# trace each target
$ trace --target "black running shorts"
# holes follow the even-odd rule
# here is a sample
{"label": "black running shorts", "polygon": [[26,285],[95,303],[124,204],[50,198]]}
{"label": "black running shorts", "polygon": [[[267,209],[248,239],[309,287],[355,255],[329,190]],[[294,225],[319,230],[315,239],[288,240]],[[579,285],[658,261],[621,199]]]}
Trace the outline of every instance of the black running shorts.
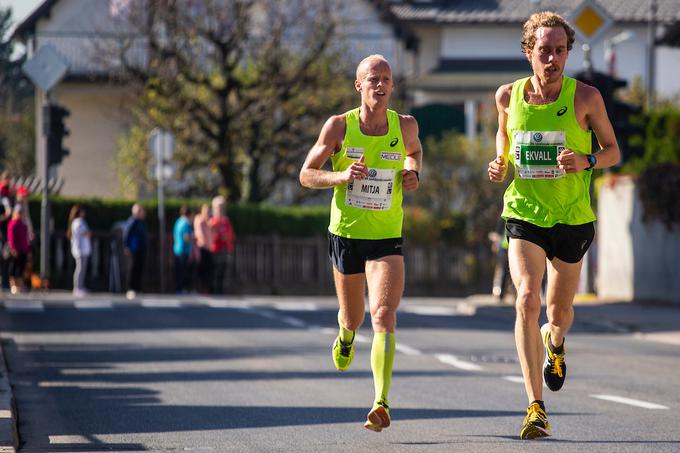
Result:
{"label": "black running shorts", "polygon": [[402,250],[403,238],[394,238],[373,240],[344,238],[333,234],[329,232],[329,256],[335,268],[342,274],[352,274],[365,273],[365,262],[368,260],[376,260],[383,257],[393,255],[403,255]]}
{"label": "black running shorts", "polygon": [[593,222],[580,225],[557,224],[549,228],[540,227],[525,221],[514,219],[506,219],[506,233],[509,238],[526,240],[543,248],[548,259],[552,260],[555,257],[568,263],[577,263],[582,259],[594,239],[595,231]]}

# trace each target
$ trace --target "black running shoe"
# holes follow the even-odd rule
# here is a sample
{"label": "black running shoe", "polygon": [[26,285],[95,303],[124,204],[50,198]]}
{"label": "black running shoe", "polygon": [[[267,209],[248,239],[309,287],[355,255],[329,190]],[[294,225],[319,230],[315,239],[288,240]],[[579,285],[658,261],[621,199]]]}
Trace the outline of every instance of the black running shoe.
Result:
{"label": "black running shoe", "polygon": [[562,345],[562,352],[558,354],[552,352],[550,345],[550,331],[549,324],[544,324],[541,328],[541,335],[545,347],[546,353],[543,370],[544,381],[547,387],[553,391],[557,391],[561,389],[565,381],[567,368],[566,366],[565,359],[566,348]]}

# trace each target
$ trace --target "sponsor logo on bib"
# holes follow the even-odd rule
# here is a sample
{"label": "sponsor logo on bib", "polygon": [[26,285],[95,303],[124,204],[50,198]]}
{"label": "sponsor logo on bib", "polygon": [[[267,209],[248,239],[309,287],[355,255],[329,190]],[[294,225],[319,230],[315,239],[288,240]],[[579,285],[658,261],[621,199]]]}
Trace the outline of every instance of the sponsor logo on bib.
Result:
{"label": "sponsor logo on bib", "polygon": [[381,160],[394,161],[400,161],[403,155],[399,152],[394,152],[382,151],[381,154]]}
{"label": "sponsor logo on bib", "polygon": [[543,140],[543,136],[542,133],[538,132],[535,132],[533,136],[533,140],[536,142],[540,142]]}
{"label": "sponsor logo on bib", "polygon": [[363,154],[364,154],[364,149],[362,148],[355,147],[351,147],[347,146],[345,153],[345,156],[350,159],[360,159]]}

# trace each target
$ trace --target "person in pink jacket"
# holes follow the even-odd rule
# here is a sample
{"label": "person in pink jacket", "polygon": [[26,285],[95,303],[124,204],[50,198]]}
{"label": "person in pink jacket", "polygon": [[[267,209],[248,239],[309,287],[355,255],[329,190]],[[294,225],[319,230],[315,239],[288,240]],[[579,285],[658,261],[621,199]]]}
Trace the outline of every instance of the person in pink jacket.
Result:
{"label": "person in pink jacket", "polygon": [[25,270],[30,250],[30,235],[28,226],[24,220],[24,207],[20,203],[14,206],[11,220],[8,225],[8,243],[11,255],[10,262],[10,279],[11,293],[14,294],[25,290],[23,275]]}

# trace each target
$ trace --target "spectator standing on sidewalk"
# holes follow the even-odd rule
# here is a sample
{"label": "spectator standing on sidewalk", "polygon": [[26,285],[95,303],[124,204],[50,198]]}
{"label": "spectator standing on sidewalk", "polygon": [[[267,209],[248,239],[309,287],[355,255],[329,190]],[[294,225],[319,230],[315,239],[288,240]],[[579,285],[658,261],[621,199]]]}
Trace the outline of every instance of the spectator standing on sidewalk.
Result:
{"label": "spectator standing on sidewalk", "polygon": [[9,268],[11,257],[10,248],[8,242],[8,227],[12,214],[12,210],[3,203],[0,203],[0,271],[2,282],[2,288],[6,290],[10,290],[10,275]]}
{"label": "spectator standing on sidewalk", "polygon": [[142,279],[144,272],[144,266],[146,258],[148,237],[145,221],[145,209],[139,204],[135,203],[132,207],[132,212],[125,225],[123,241],[125,254],[130,258],[129,275],[128,283],[129,288],[125,296],[129,299],[134,299],[137,293],[142,291]]}
{"label": "spectator standing on sidewalk", "polygon": [[509,244],[508,239],[505,233],[505,221],[500,217],[495,231],[490,232],[488,236],[492,244],[491,247],[496,258],[496,262],[494,272],[492,294],[498,303],[502,303],[507,293],[507,288],[510,282],[510,277],[508,255],[508,248]]}
{"label": "spectator standing on sidewalk", "polygon": [[0,176],[0,272],[2,279],[2,288],[6,290],[10,290],[10,269],[11,254],[8,242],[8,225],[12,216],[12,199],[11,201],[12,186],[8,172],[4,171]]}
{"label": "spectator standing on sidewalk", "polygon": [[180,217],[176,220],[173,230],[173,251],[175,259],[175,274],[176,292],[179,294],[188,292],[191,272],[190,265],[190,259],[194,238],[192,223],[192,210],[186,206],[181,206],[179,213]]}
{"label": "spectator standing on sidewalk", "polygon": [[213,269],[211,280],[211,292],[214,294],[223,294],[224,290],[224,280],[228,270],[229,262],[234,250],[235,234],[233,228],[229,219],[226,215],[226,199],[222,196],[217,196],[212,201],[212,217],[209,222],[211,234],[211,242],[210,249],[212,253]]}
{"label": "spectator standing on sidewalk", "polygon": [[12,217],[8,225],[8,244],[11,256],[9,269],[11,289],[11,294],[16,294],[25,290],[24,279],[24,274],[30,250],[30,234],[28,226],[24,220],[24,208],[22,204],[16,204],[13,210]]}
{"label": "spectator standing on sidewalk", "polygon": [[79,205],[74,205],[71,210],[69,216],[69,225],[67,231],[67,236],[70,240],[71,244],[71,252],[75,260],[76,264],[73,277],[73,294],[77,297],[82,297],[87,293],[85,284],[88,262],[92,250],[91,241],[91,232],[85,219],[86,213],[85,208]]}
{"label": "spectator standing on sidewalk", "polygon": [[211,286],[212,264],[212,254],[210,250],[211,240],[211,231],[209,223],[210,219],[210,206],[207,204],[203,204],[199,213],[195,216],[193,225],[195,237],[195,244],[198,250],[198,260],[197,264],[198,284],[197,288],[200,293],[209,293]]}

